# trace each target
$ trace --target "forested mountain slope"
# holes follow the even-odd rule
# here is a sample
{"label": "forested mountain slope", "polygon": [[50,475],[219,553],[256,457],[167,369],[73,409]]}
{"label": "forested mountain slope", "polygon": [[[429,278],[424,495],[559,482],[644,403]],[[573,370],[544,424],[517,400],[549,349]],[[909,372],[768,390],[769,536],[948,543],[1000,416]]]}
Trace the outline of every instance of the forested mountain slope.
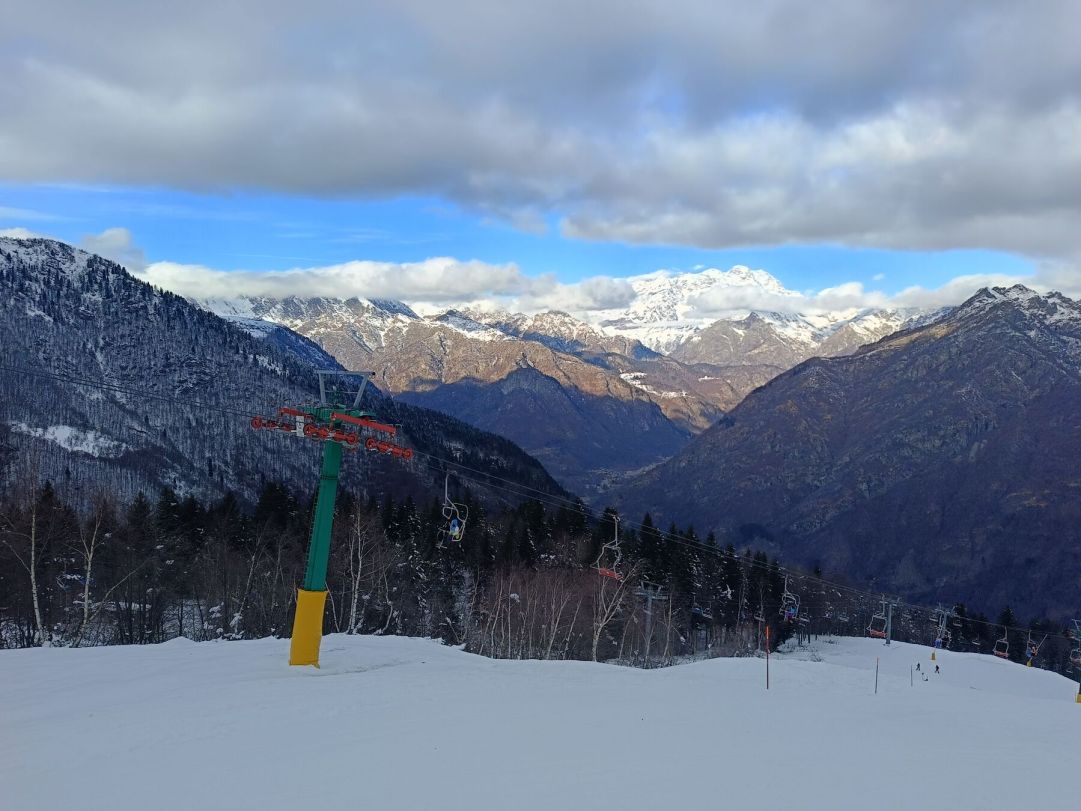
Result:
{"label": "forested mountain slope", "polygon": [[715,529],[728,538],[754,538],[793,561],[819,562],[826,568],[924,600],[939,599],[1063,616],[1075,613],[1081,575],[1081,306],[1060,294],[1039,295],[1022,286],[982,290],[942,320],[890,336],[847,357],[808,360],[752,393],[729,415],[668,462],[647,472],[619,493],[618,501],[633,512],[647,508],[663,519],[693,523],[699,531]]}
{"label": "forested mountain slope", "polygon": [[[314,344],[279,327],[241,329],[175,295],[152,288],[113,263],[53,240],[0,239],[0,446],[8,446],[3,477],[10,484],[49,479],[70,498],[86,503],[102,490],[119,499],[165,487],[209,498],[229,489],[251,501],[265,480],[276,480],[313,488],[319,448],[315,443],[250,430],[249,414],[273,415],[279,406],[313,402],[316,392],[314,366],[341,368]],[[403,424],[404,442],[420,451],[451,459],[548,492],[563,492],[537,462],[504,438],[492,436],[445,415],[386,401],[373,389],[369,403],[386,419]],[[349,454],[342,478],[377,492],[391,488],[431,492],[433,473],[415,461],[411,466],[363,453]],[[108,382],[108,388],[76,384],[77,379]]]}

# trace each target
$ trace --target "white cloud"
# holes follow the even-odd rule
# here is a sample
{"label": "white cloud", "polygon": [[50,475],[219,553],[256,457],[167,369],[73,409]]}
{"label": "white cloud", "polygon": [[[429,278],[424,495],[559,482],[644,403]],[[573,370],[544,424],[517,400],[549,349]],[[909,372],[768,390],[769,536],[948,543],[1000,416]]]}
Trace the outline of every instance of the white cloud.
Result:
{"label": "white cloud", "polygon": [[299,297],[386,298],[406,301],[419,312],[432,312],[453,307],[496,307],[527,312],[560,309],[579,313],[624,306],[630,302],[635,294],[628,281],[599,276],[568,284],[560,282],[553,276],[528,277],[513,263],[499,265],[439,256],[408,264],[359,260],[333,265],[277,271],[217,270],[203,266],[158,261],[135,273],[146,282],[192,298],[229,298],[239,296]]}
{"label": "white cloud", "polygon": [[137,275],[146,268],[146,259],[144,251],[134,243],[133,236],[127,228],[113,226],[96,235],[86,235],[81,239],[78,247],[89,252],[93,253],[115,262]]}
{"label": "white cloud", "polygon": [[43,237],[43,235],[34,232],[22,227],[13,227],[11,228],[0,229],[0,237],[20,239],[29,239]]}
{"label": "white cloud", "polygon": [[[222,270],[172,262],[139,263],[143,252],[133,244],[130,232],[118,227],[83,240],[82,247],[114,258],[128,256],[127,266],[135,275],[152,284],[192,298],[232,298],[237,296],[371,298],[403,300],[423,315],[455,308],[503,309],[528,313],[559,309],[592,321],[632,306],[636,298],[634,282],[672,276],[667,270],[630,278],[589,277],[573,283],[559,282],[552,274],[529,278],[514,263],[496,264],[440,256],[406,264],[360,260],[338,264],[277,271]],[[1081,264],[1065,260],[1042,262],[1030,275],[972,274],[959,276],[936,288],[914,285],[891,295],[854,280],[818,290],[799,292],[787,289],[763,271],[740,269],[747,282],[709,287],[690,299],[689,319],[711,319],[741,317],[751,310],[807,314],[853,311],[870,308],[934,308],[961,303],[981,287],[1006,286],[1020,283],[1042,292],[1056,290],[1074,298],[1081,298]],[[25,229],[10,229],[6,235],[26,236]]]}
{"label": "white cloud", "polygon": [[440,257],[410,263],[396,263],[369,261],[352,261],[336,265],[276,271],[217,270],[202,266],[163,262],[152,263],[140,275],[145,281],[187,296],[225,298],[241,295],[280,297],[291,296],[308,296],[385,298],[445,302],[454,302],[482,295],[502,296],[516,294],[529,286],[530,282],[514,264],[498,265]]}

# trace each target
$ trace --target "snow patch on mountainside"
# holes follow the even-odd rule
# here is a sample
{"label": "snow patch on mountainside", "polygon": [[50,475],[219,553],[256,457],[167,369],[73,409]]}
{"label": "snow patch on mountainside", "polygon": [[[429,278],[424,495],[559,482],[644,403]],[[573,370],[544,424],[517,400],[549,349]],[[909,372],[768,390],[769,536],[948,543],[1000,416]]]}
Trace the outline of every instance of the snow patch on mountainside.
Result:
{"label": "snow patch on mountainside", "polygon": [[664,399],[672,399],[689,396],[686,391],[660,391],[648,385],[644,381],[646,378],[646,374],[642,372],[628,372],[619,375],[622,380],[652,396]]}
{"label": "snow patch on mountainside", "polygon": [[507,340],[510,338],[506,334],[452,310],[430,319],[435,323],[445,326],[472,339],[486,342]]}
{"label": "snow patch on mountainside", "polygon": [[13,422],[9,424],[14,431],[51,442],[68,451],[78,452],[101,458],[116,458],[129,450],[128,446],[93,430],[64,425],[56,425],[45,427],[33,427],[21,422]]}

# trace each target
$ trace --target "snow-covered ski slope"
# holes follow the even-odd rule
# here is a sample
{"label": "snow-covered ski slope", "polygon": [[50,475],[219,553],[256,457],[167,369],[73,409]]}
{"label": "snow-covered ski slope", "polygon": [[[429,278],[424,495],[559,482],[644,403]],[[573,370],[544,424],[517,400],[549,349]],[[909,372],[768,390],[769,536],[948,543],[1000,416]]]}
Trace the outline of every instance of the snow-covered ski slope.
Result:
{"label": "snow-covered ski slope", "polygon": [[[1081,707],[1074,702],[1077,684],[1057,675],[985,656],[940,652],[941,674],[910,682],[910,665],[929,666],[929,649],[866,639],[840,639],[771,658],[771,690],[764,690],[764,660],[721,659],[650,671],[574,662],[493,661],[419,639],[330,636],[323,641],[322,670],[287,667],[287,639],[201,644],[178,640],[158,646],[0,651],[0,807],[20,811],[34,809],[223,809],[472,809],[917,809],[1078,808],[1077,768],[1081,760]],[[875,657],[882,659],[878,695],[873,694]]]}

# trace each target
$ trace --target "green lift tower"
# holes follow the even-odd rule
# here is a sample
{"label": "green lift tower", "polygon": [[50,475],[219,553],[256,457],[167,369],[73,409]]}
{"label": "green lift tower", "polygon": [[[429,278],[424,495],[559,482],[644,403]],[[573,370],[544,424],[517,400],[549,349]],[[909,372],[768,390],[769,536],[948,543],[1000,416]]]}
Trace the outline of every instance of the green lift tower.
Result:
{"label": "green lift tower", "polygon": [[[318,371],[320,404],[305,408],[281,407],[277,418],[252,417],[251,426],[257,430],[276,430],[322,442],[323,456],[304,580],[298,591],[290,651],[289,665],[318,665],[327,590],[326,581],[334,513],[343,450],[363,447],[369,451],[384,453],[406,460],[413,458],[413,451],[378,436],[396,436],[397,427],[376,421],[374,413],[361,409],[361,401],[372,372]],[[350,378],[362,378],[354,393],[345,397],[341,383]],[[339,382],[337,386],[328,385],[335,380]]]}

